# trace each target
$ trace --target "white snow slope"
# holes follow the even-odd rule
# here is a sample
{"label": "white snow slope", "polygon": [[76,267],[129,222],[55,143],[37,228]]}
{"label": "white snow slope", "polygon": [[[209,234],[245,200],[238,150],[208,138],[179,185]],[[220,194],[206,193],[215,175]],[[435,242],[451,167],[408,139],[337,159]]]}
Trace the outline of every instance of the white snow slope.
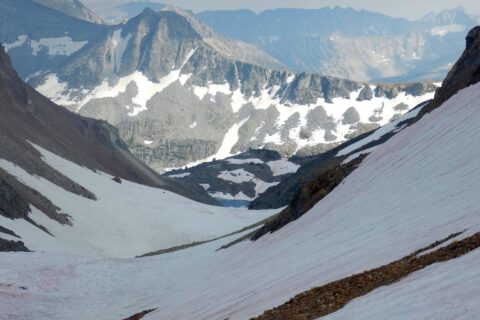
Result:
{"label": "white snow slope", "polygon": [[[43,194],[66,213],[72,216],[73,226],[62,225],[51,219],[34,207],[30,216],[35,222],[46,227],[55,237],[49,235],[24,220],[13,220],[0,216],[0,225],[16,232],[30,249],[51,252],[69,252],[114,257],[132,257],[149,252],[199,241],[209,240],[241,229],[275,213],[274,211],[262,211],[256,212],[238,209],[230,209],[205,205],[189,200],[170,192],[125,181],[120,184],[116,183],[109,175],[91,171],[59,157],[39,147],[36,147],[42,154],[46,162],[95,194],[98,200],[91,200],[66,191],[45,179],[30,175],[20,167],[0,158],[0,167],[18,178],[29,186]],[[14,239],[0,232],[0,237]]]}
{"label": "white snow slope", "polygon": [[[460,92],[442,106],[375,149],[345,181],[306,214],[275,233],[261,238],[255,242],[242,242],[226,250],[215,251],[226,239],[170,254],[142,259],[98,259],[68,255],[36,253],[2,254],[0,261],[0,283],[9,285],[0,286],[0,308],[7,317],[18,319],[120,319],[146,309],[158,308],[144,319],[246,319],[285,302],[296,294],[317,286],[382,265],[407,255],[453,233],[467,229],[471,232],[480,231],[480,147],[479,107],[480,83]],[[363,306],[362,310],[348,306],[337,314],[343,319],[357,319],[357,310],[363,311],[358,317],[368,318],[369,314],[378,319],[406,319],[412,305],[404,302],[414,298],[398,294],[395,288],[407,293],[415,285],[420,292],[427,293],[414,303],[415,319],[430,319],[443,314],[456,318],[475,319],[480,311],[480,304],[471,302],[479,297],[478,250],[462,258],[434,266],[414,274],[391,287],[382,288],[361,299],[372,307]],[[442,286],[441,280],[451,275],[456,268],[464,274],[457,274]],[[449,301],[445,303],[444,296],[447,286]],[[431,308],[417,307],[428,303]]]}

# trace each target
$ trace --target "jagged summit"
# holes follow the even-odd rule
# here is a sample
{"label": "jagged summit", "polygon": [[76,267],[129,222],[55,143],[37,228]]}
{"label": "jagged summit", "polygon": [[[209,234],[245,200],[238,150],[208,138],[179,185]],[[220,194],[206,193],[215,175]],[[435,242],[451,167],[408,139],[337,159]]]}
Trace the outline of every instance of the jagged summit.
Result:
{"label": "jagged summit", "polygon": [[199,34],[203,41],[225,57],[230,59],[271,68],[285,68],[282,64],[254,46],[240,41],[228,39],[221,36],[210,27],[201,21],[191,12],[175,6],[169,5],[156,12],[147,6],[141,14],[142,15],[152,15],[156,13],[158,16],[162,16],[162,13],[171,13],[182,17],[187,20],[191,27]]}

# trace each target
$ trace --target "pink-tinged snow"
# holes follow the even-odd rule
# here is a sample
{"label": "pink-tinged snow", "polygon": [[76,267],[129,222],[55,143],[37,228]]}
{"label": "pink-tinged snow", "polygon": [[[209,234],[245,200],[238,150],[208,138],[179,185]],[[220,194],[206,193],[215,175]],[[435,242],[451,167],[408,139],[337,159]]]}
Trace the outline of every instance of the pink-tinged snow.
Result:
{"label": "pink-tinged snow", "polygon": [[[210,279],[192,283],[185,292],[168,291],[170,298],[148,305],[160,308],[146,319],[245,319],[286,301],[294,295],[312,287],[324,284],[398,259],[449,235],[466,229],[480,231],[480,162],[480,148],[475,148],[480,138],[480,128],[477,124],[480,114],[477,102],[480,98],[480,84],[464,90],[442,106],[373,151],[356,170],[333,192],[303,217],[280,230],[253,243],[244,242],[208,258],[212,264],[203,273]],[[437,305],[437,309],[453,310],[455,305]],[[477,268],[476,264],[464,268]],[[436,291],[440,297],[443,291]]]}
{"label": "pink-tinged snow", "polygon": [[[170,254],[142,259],[97,259],[51,254],[3,254],[0,260],[0,283],[13,285],[1,289],[0,309],[12,319],[86,319],[91,318],[120,319],[146,309],[159,308],[144,319],[246,319],[285,302],[298,293],[396,260],[451,234],[465,230],[480,231],[480,150],[477,146],[480,139],[480,107],[480,84],[464,90],[415,124],[407,128],[373,151],[345,181],[306,214],[273,234],[267,235],[254,242],[242,242],[225,250],[215,251],[219,246],[230,241],[233,237]],[[457,309],[466,305],[474,315],[480,313],[480,304],[438,303],[445,294],[440,282],[436,284],[432,268],[456,268],[465,272],[465,276],[452,278],[456,291],[471,290],[478,271],[477,252],[458,260],[434,266],[409,278],[430,274],[429,289],[423,285],[416,289],[428,293],[422,299],[433,304],[438,313],[454,315]],[[409,298],[392,292],[389,304],[401,310]],[[374,318],[385,319],[404,319],[402,312],[393,314],[381,307]],[[414,318],[426,318],[433,312],[418,307]],[[411,282],[403,281],[395,285],[406,289]],[[26,286],[29,290],[19,291],[18,286]]]}
{"label": "pink-tinged snow", "polygon": [[478,249],[457,259],[433,265],[425,269],[415,273],[397,283],[380,288],[365,296],[348,303],[345,307],[332,315],[320,319],[328,320],[345,319],[368,320],[372,319],[437,320],[471,320],[478,319],[480,312],[480,269],[478,265],[480,258],[480,250]]}
{"label": "pink-tinged snow", "polygon": [[21,181],[45,196],[64,212],[70,215],[73,226],[62,225],[51,219],[34,207],[30,216],[32,220],[45,227],[55,236],[53,237],[23,220],[11,220],[0,216],[0,224],[18,234],[30,249],[48,252],[64,252],[113,257],[132,257],[157,250],[214,238],[233,232],[255,223],[277,212],[275,211],[252,211],[209,206],[192,201],[170,192],[125,181],[120,184],[113,181],[111,176],[80,167],[45,150],[37,147],[48,164],[95,194],[98,200],[91,200],[69,192],[42,178],[30,175],[21,168],[0,158],[0,167],[16,177]]}

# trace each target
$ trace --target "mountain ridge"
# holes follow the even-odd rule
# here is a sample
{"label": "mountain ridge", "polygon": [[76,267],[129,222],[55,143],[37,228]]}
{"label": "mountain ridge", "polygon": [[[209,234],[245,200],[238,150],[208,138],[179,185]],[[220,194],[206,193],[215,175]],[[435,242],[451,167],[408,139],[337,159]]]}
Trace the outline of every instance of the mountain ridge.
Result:
{"label": "mountain ridge", "polygon": [[[284,156],[296,154],[309,155],[322,152],[355,136],[376,128],[400,115],[432,95],[436,87],[432,84],[416,84],[391,86],[366,84],[338,78],[305,73],[296,74],[282,69],[272,69],[267,66],[244,62],[242,45],[235,47],[235,56],[222,49],[239,43],[215,37],[215,33],[186,11],[168,8],[163,11],[146,10],[126,23],[116,26],[90,26],[96,30],[95,38],[72,38],[72,50],[66,53],[58,50],[53,40],[32,40],[25,34],[23,43],[7,42],[13,61],[19,64],[26,55],[41,66],[39,72],[24,75],[35,88],[57,103],[85,116],[105,120],[117,127],[132,152],[159,172],[170,169],[226,157],[246,150],[265,147],[279,152]],[[45,60],[57,59],[59,67],[41,68]],[[44,45],[36,56],[37,41]]]}
{"label": "mountain ridge", "polygon": [[[359,81],[383,81],[398,82],[426,80],[439,80],[444,77],[455,60],[462,51],[464,45],[460,34],[477,24],[477,19],[466,14],[463,9],[446,10],[440,13],[428,15],[416,21],[408,21],[402,18],[392,18],[382,14],[345,8],[336,7],[317,9],[272,9],[257,14],[243,10],[235,11],[207,11],[198,14],[199,18],[223,34],[255,44],[295,71],[306,71],[350,78]],[[319,28],[316,21],[321,21],[323,27]]]}

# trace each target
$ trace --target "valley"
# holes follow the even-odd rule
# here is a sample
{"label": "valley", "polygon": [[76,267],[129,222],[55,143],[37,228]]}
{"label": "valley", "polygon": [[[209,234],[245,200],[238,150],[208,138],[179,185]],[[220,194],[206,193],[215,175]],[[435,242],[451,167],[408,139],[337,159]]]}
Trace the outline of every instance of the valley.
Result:
{"label": "valley", "polygon": [[[195,12],[159,3],[116,1],[108,16],[76,0],[0,0],[0,264],[0,320],[169,319],[277,319],[477,319],[479,312],[480,182],[480,108],[480,29],[473,15],[460,8],[443,10],[414,21],[351,8],[275,9],[257,13],[245,10]],[[385,68],[372,64],[371,45],[396,51],[381,61]],[[299,52],[308,53],[305,46],[323,56],[300,57]],[[412,48],[402,60],[397,57],[403,45]],[[295,26],[285,23],[293,16],[302,17]],[[315,29],[311,21],[319,17],[325,17]],[[324,41],[332,32],[342,35],[328,41]],[[276,51],[287,46],[286,58]],[[331,64],[334,56],[344,60]]]}

